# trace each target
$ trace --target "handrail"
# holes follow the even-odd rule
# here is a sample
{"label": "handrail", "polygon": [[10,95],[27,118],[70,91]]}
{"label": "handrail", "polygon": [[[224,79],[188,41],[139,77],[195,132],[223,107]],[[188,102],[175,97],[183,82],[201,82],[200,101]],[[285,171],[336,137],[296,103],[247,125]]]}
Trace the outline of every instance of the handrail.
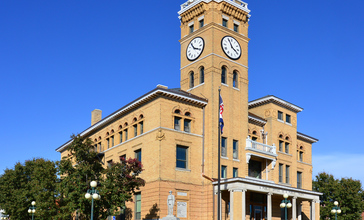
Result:
{"label": "handrail", "polygon": [[250,148],[254,149],[268,153],[276,155],[276,146],[273,144],[272,146],[265,144],[261,143],[251,140],[249,136],[248,136],[246,140],[246,148]]}

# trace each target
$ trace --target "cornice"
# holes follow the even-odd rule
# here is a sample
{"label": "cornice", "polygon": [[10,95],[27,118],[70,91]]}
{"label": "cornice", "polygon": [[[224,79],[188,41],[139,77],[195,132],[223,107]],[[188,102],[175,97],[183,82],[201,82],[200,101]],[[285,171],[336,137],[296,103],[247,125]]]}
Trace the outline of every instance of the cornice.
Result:
{"label": "cornice", "polygon": [[[207,99],[202,98],[183,91],[176,91],[169,89],[157,88],[142,96],[121,108],[103,119],[87,129],[80,133],[80,136],[84,136],[89,134],[119,118],[122,115],[158,97],[165,97],[175,99],[186,102],[201,107],[207,106]],[[67,146],[73,141],[70,140],[55,150],[58,152],[60,152],[64,150],[66,146]]]}
{"label": "cornice", "polygon": [[314,143],[318,142],[319,140],[315,138],[309,136],[299,132],[297,132],[297,139],[311,143],[311,144]]}
{"label": "cornice", "polygon": [[296,113],[303,111],[303,108],[288,102],[284,100],[279,98],[272,95],[268,95],[268,96],[263,97],[249,102],[248,107],[249,109],[253,108],[270,103],[273,103],[288,109]]}

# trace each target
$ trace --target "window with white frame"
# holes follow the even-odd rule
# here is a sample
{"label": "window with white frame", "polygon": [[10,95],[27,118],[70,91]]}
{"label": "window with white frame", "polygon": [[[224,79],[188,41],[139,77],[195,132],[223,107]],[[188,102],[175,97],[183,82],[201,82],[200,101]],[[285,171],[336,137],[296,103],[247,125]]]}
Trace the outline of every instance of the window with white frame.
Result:
{"label": "window with white frame", "polygon": [[233,159],[238,159],[238,141],[237,140],[233,140]]}
{"label": "window with white frame", "polygon": [[227,178],[227,166],[223,166],[225,165],[221,166],[221,178]]}
{"label": "window with white frame", "polygon": [[227,139],[226,137],[222,137],[221,140],[221,156],[223,157],[227,157]]}

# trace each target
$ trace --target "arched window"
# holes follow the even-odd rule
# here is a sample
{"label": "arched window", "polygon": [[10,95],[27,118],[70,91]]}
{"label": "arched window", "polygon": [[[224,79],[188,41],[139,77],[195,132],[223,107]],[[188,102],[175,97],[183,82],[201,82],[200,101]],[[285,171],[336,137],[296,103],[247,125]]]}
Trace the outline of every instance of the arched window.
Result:
{"label": "arched window", "polygon": [[233,71],[233,87],[236,88],[238,87],[238,76],[237,71]]}
{"label": "arched window", "polygon": [[284,139],[286,140],[285,145],[285,153],[289,154],[290,150],[289,147],[290,149],[290,143],[288,142],[290,139],[288,136]]}
{"label": "arched window", "polygon": [[222,67],[221,76],[221,83],[227,84],[226,83],[226,67],[224,66]]}
{"label": "arched window", "polygon": [[191,72],[190,75],[190,88],[193,88],[194,86],[194,72]]}
{"label": "arched window", "polygon": [[204,83],[204,67],[201,67],[200,70],[200,84]]}
{"label": "arched window", "polygon": [[174,113],[179,114],[180,114],[180,110],[178,109],[177,108],[174,112]]}
{"label": "arched window", "polygon": [[186,116],[190,117],[191,115],[191,113],[190,112],[186,112],[185,115]]}

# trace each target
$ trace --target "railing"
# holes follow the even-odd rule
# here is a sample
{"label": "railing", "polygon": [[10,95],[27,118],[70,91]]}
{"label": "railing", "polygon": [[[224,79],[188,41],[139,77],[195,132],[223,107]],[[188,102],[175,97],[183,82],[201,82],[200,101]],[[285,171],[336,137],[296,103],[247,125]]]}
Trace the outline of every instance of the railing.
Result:
{"label": "railing", "polygon": [[[247,3],[244,2],[240,0],[224,0],[227,1],[233,2],[245,8],[247,8]],[[187,7],[193,3],[194,2],[199,0],[188,0],[188,1],[182,4],[181,6],[181,10]]]}
{"label": "railing", "polygon": [[249,149],[254,149],[262,152],[271,154],[276,155],[276,146],[273,144],[272,146],[265,144],[261,143],[251,140],[249,136],[248,136],[246,140],[246,148]]}

